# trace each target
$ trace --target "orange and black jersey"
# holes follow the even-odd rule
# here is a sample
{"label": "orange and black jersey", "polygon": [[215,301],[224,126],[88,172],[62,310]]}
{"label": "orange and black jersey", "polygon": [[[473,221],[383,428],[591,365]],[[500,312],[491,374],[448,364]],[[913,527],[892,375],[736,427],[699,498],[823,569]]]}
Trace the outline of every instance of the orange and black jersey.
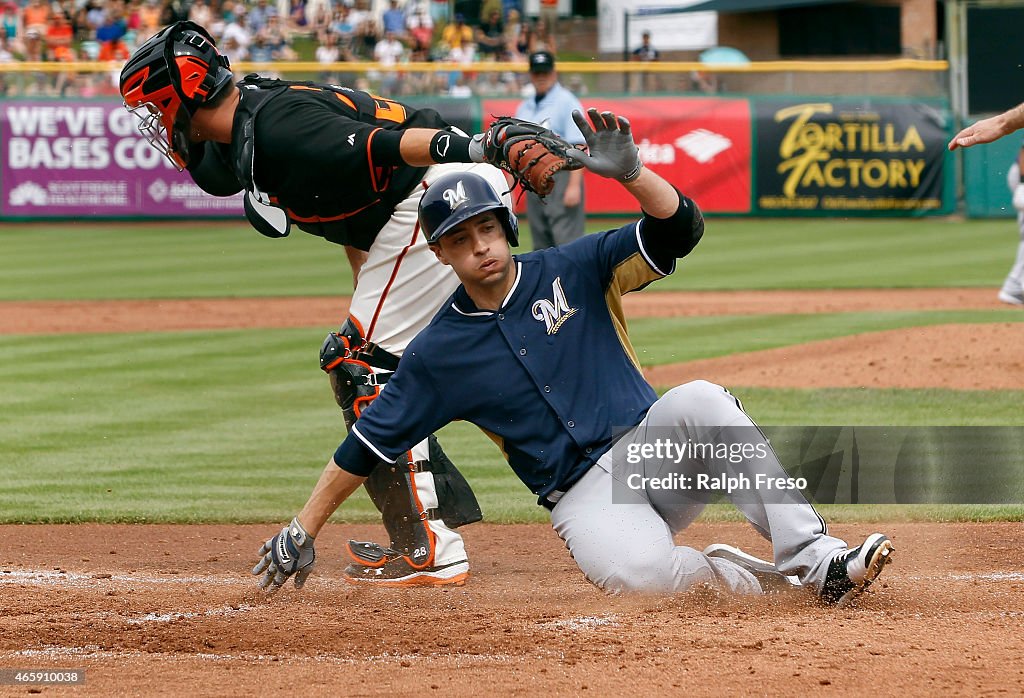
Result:
{"label": "orange and black jersey", "polygon": [[422,179],[426,168],[407,165],[398,156],[398,141],[404,128],[445,128],[449,125],[432,109],[415,110],[399,103],[352,90],[308,83],[246,78],[241,84],[241,102],[234,121],[232,152],[240,158],[250,102],[268,99],[257,111],[252,126],[252,172],[255,185],[285,209],[293,222],[301,229],[334,242],[368,250],[380,229],[385,225],[396,207]]}

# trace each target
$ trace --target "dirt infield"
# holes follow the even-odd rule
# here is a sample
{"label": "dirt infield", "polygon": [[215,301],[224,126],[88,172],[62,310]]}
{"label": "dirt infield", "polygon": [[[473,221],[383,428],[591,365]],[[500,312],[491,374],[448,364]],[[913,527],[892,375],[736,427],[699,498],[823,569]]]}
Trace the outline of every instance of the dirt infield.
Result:
{"label": "dirt infield", "polygon": [[[348,311],[349,297],[238,298],[87,301],[0,301],[0,334],[27,334],[161,331],[336,326]],[[624,296],[627,317],[674,317],[740,314],[763,314],[932,310],[988,309],[1007,307],[997,302],[995,290],[981,288],[953,288],[949,289],[868,289],[707,292],[648,292]]]}
{"label": "dirt infield", "polygon": [[[480,524],[465,528],[474,574],[464,588],[397,591],[354,587],[339,580],[339,544],[348,536],[380,538],[380,527],[331,525],[319,536],[319,568],[302,593],[289,588],[267,602],[254,592],[254,578],[247,574],[261,539],[274,532],[271,526],[3,526],[0,535],[5,562],[0,569],[0,666],[30,669],[86,669],[86,686],[59,693],[174,695],[610,695],[875,694],[879,695],[1016,694],[1024,693],[1024,573],[1019,569],[1024,530],[1019,524],[900,524],[887,527],[898,550],[881,580],[850,610],[820,609],[804,595],[744,601],[693,593],[674,598],[606,597],[584,581],[556,535],[545,525],[496,526]],[[698,548],[712,542],[730,542],[767,555],[767,544],[743,524],[697,524],[685,532],[684,543]],[[856,539],[870,531],[862,525],[836,527],[835,534]],[[0,695],[24,695],[30,688],[6,686]]]}

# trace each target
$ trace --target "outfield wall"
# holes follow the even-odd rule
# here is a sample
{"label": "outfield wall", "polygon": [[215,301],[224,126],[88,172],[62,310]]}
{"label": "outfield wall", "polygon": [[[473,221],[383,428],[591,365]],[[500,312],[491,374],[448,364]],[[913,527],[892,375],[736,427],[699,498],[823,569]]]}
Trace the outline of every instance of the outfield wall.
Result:
{"label": "outfield wall", "polygon": [[[586,97],[586,106],[613,110],[631,120],[645,164],[679,186],[709,213],[766,216],[911,216],[952,213],[956,208],[954,157],[944,147],[953,133],[949,104],[942,99],[773,97],[632,97],[619,95]],[[218,199],[200,192],[185,173],[179,173],[135,131],[135,120],[116,100],[61,99],[0,99],[0,195],[0,218],[9,220],[103,218],[234,217],[241,215],[241,197]],[[433,106],[466,131],[476,131],[495,114],[514,113],[518,99],[424,99],[409,100],[413,106]],[[586,207],[590,214],[627,214],[635,211],[633,200],[615,183],[587,174]]]}

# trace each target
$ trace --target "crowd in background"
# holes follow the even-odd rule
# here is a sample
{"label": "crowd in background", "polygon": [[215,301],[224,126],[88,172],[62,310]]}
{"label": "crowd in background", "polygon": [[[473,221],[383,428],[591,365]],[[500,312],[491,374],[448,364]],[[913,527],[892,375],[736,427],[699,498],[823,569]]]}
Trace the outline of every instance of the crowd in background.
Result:
{"label": "crowd in background", "polygon": [[[553,23],[524,18],[520,0],[457,0],[453,13],[445,0],[386,0],[375,9],[369,0],[54,0],[0,0],[0,62],[114,61],[120,66],[133,50],[162,27],[187,18],[207,28],[234,65],[241,62],[272,63],[303,60],[324,63],[374,62],[390,66],[411,62],[453,62],[467,68],[463,70],[436,72],[383,71],[349,72],[326,68],[310,78],[347,84],[393,96],[416,94],[444,94],[452,96],[527,96],[532,88],[525,75],[510,71],[478,71],[471,67],[483,63],[525,63],[528,55],[535,50],[556,51]],[[117,93],[116,70],[109,74],[60,72],[0,73],[0,94],[90,96]],[[274,74],[274,66],[259,69],[262,74]],[[577,77],[569,86],[583,89]]]}

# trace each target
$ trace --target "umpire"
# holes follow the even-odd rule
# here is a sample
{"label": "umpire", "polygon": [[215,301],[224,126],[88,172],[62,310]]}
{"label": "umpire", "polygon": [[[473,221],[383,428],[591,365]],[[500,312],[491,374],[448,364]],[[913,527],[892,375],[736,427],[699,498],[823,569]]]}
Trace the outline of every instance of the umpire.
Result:
{"label": "umpire", "polygon": [[[582,237],[585,231],[584,182],[582,169],[559,172],[555,177],[555,189],[544,201],[533,192],[527,193],[527,214],[535,250],[561,245]],[[571,117],[573,110],[583,111],[579,101],[573,93],[560,84],[555,66],[555,56],[547,51],[535,51],[529,57],[529,76],[535,91],[534,96],[523,101],[517,109],[515,117],[544,125],[574,145],[584,145],[584,138]]]}

